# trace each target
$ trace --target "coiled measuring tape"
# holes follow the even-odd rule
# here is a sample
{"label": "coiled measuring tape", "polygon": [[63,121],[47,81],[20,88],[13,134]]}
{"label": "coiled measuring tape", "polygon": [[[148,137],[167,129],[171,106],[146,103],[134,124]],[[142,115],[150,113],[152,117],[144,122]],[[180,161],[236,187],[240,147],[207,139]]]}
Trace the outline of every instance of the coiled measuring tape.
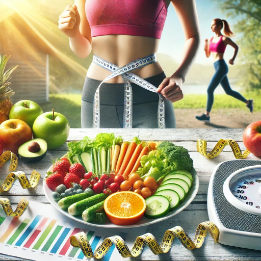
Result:
{"label": "coiled measuring tape", "polygon": [[15,154],[10,151],[7,151],[3,152],[0,156],[0,168],[11,158],[10,166],[9,167],[9,171],[15,171],[18,165],[18,158]]}
{"label": "coiled measuring tape", "polygon": [[122,257],[135,257],[139,256],[142,252],[145,246],[148,245],[151,251],[156,255],[163,253],[167,253],[171,248],[176,236],[185,248],[190,250],[201,247],[208,231],[216,243],[219,235],[219,231],[215,224],[209,221],[207,221],[199,224],[196,230],[195,236],[193,240],[189,237],[182,227],[177,226],[166,231],[163,238],[161,243],[159,244],[151,233],[147,233],[136,238],[135,243],[130,251],[128,247],[120,236],[114,236],[106,238],[97,249],[96,249],[93,254],[90,243],[88,242],[86,234],[83,232],[78,233],[70,237],[70,242],[72,246],[76,247],[80,247],[84,255],[89,258],[94,257],[100,259],[105,256],[112,246],[114,244]]}
{"label": "coiled measuring tape", "polygon": [[248,157],[250,153],[250,151],[246,150],[242,153],[240,148],[238,144],[235,140],[231,139],[220,139],[215,146],[211,152],[209,153],[206,152],[207,147],[207,143],[205,140],[201,139],[200,139],[198,140],[197,141],[197,151],[201,153],[201,154],[209,159],[212,159],[218,156],[223,150],[226,145],[230,145],[236,159],[244,159]]}
{"label": "coiled measuring tape", "polygon": [[[93,62],[98,65],[114,73],[106,77],[99,85],[96,91],[94,96],[93,113],[93,128],[100,128],[100,88],[103,83],[110,79],[120,75],[123,77],[124,83],[124,107],[123,128],[132,128],[132,100],[133,102],[131,82],[135,83],[143,88],[152,92],[157,92],[157,87],[136,75],[128,72],[145,66],[152,63],[156,63],[156,53],[148,56],[135,60],[124,66],[119,68],[119,67],[93,54]],[[165,111],[164,98],[162,94],[158,93],[159,97],[158,110],[158,128],[165,128]]]}
{"label": "coiled measuring tape", "polygon": [[27,207],[29,203],[29,201],[23,198],[20,200],[17,206],[15,211],[12,210],[11,204],[9,200],[10,199],[4,198],[0,198],[0,204],[2,207],[7,216],[19,217],[23,214]]}

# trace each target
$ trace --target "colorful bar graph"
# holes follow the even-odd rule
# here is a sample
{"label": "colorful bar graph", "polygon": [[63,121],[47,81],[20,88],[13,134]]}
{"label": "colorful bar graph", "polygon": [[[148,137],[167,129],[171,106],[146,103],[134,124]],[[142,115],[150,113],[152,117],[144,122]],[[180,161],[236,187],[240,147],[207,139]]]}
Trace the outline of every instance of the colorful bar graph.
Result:
{"label": "colorful bar graph", "polygon": [[12,245],[13,243],[21,233],[26,226],[27,226],[30,221],[30,219],[25,219],[23,223],[20,224],[20,225],[12,236],[8,241],[7,244],[8,244]]}
{"label": "colorful bar graph", "polygon": [[39,235],[48,219],[49,218],[44,218],[40,224],[30,237],[23,247],[29,248],[34,241],[37,237]]}
{"label": "colorful bar graph", "polygon": [[17,225],[18,217],[14,217],[8,227],[6,231],[0,239],[0,243],[3,243],[12,232],[16,227]]}
{"label": "colorful bar graph", "polygon": [[[59,253],[61,255],[65,255],[68,250],[70,246],[70,239],[69,237],[63,247]],[[81,231],[81,229],[77,228],[75,228],[71,234],[70,236],[71,236]]]}
{"label": "colorful bar graph", "polygon": [[62,228],[62,226],[57,226],[52,234],[48,240],[45,244],[43,248],[40,250],[44,251],[48,251],[48,250],[55,239],[56,237],[59,233]]}
{"label": "colorful bar graph", "polygon": [[17,246],[21,246],[28,236],[33,230],[36,226],[39,221],[40,221],[41,217],[40,215],[37,215],[34,219],[32,223],[30,224],[26,230],[19,239],[16,243],[15,245]]}
{"label": "colorful bar graph", "polygon": [[5,218],[0,216],[0,225],[4,222]]}
{"label": "colorful bar graph", "polygon": [[32,249],[38,250],[43,243],[44,241],[45,240],[52,229],[57,221],[58,220],[53,219],[45,230],[36,243],[33,247]]}
{"label": "colorful bar graph", "polygon": [[65,238],[68,234],[70,230],[70,228],[65,228],[58,240],[57,240],[55,244],[50,252],[51,253],[56,253],[60,247],[63,242]]}

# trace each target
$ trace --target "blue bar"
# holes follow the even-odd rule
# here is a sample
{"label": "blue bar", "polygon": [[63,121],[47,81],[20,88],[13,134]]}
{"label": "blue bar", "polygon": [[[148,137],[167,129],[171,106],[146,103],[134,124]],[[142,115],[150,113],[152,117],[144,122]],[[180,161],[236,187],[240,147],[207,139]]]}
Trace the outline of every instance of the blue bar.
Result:
{"label": "blue bar", "polygon": [[[105,256],[104,255],[103,261],[109,261],[113,252],[115,248],[115,245],[113,244],[110,249]],[[125,240],[127,236],[127,233],[120,232],[119,235],[119,236],[123,238],[123,240]]]}
{"label": "blue bar", "polygon": [[[91,247],[93,251],[93,253],[95,249],[101,238],[102,237],[95,236],[95,237],[92,242]],[[84,257],[84,255],[82,251],[81,251],[78,257],[78,259],[83,259]]]}
{"label": "blue bar", "polygon": [[63,242],[65,238],[68,234],[71,229],[69,228],[65,228],[61,235],[55,244],[50,252],[51,253],[56,253]]}
{"label": "blue bar", "polygon": [[15,245],[17,246],[21,246],[22,244],[28,236],[36,226],[37,224],[41,218],[41,216],[39,215],[37,215],[29,226],[26,230],[22,235]]}

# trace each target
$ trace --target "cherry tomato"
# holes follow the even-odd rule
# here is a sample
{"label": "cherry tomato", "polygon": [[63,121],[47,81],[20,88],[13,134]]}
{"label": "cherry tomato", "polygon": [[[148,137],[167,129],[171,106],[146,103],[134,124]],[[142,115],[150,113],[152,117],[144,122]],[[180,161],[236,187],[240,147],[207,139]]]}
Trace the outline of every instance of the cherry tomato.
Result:
{"label": "cherry tomato", "polygon": [[83,190],[84,190],[90,186],[90,184],[89,180],[85,179],[82,179],[79,184],[82,186]]}
{"label": "cherry tomato", "polygon": [[102,183],[98,182],[93,185],[93,189],[94,193],[98,194],[103,192],[103,188],[104,189],[102,185]]}
{"label": "cherry tomato", "polygon": [[128,179],[133,185],[137,180],[141,180],[141,179],[140,175],[136,173],[132,173],[133,174],[130,174]]}
{"label": "cherry tomato", "polygon": [[111,174],[110,172],[109,177],[115,179],[116,174],[112,173]]}
{"label": "cherry tomato", "polygon": [[141,189],[144,185],[142,180],[137,180],[133,185],[133,189],[136,190],[137,189]]}
{"label": "cherry tomato", "polygon": [[150,188],[148,189],[152,190],[157,187],[157,183],[155,179],[152,177],[146,177],[143,182],[144,182],[144,186]]}
{"label": "cherry tomato", "polygon": [[120,185],[118,183],[114,182],[115,183],[111,183],[109,187],[109,189],[110,189],[112,193],[119,191],[120,187]]}
{"label": "cherry tomato", "polygon": [[122,182],[120,186],[121,191],[129,191],[132,187],[132,183],[131,185],[130,181],[126,180]]}
{"label": "cherry tomato", "polygon": [[140,189],[136,189],[135,191],[134,189],[134,192],[140,194],[141,196],[141,190]]}
{"label": "cherry tomato", "polygon": [[124,177],[122,175],[118,175],[116,176],[115,177],[114,182],[118,183],[119,185],[124,181],[125,181]]}
{"label": "cherry tomato", "polygon": [[102,174],[100,178],[100,180],[104,180],[104,181],[108,179],[110,177],[106,174]]}
{"label": "cherry tomato", "polygon": [[150,194],[152,194],[150,189],[147,187],[145,187],[141,189],[141,193],[142,197],[146,199],[147,198],[150,196],[152,195]]}
{"label": "cherry tomato", "polygon": [[110,184],[114,182],[114,179],[112,178],[108,178],[105,182],[105,186],[106,188],[109,187]]}
{"label": "cherry tomato", "polygon": [[93,173],[91,172],[86,173],[84,175],[84,179],[90,179],[92,177]]}
{"label": "cherry tomato", "polygon": [[112,193],[110,189],[108,188],[107,188],[103,190],[103,193],[106,194],[111,194]]}

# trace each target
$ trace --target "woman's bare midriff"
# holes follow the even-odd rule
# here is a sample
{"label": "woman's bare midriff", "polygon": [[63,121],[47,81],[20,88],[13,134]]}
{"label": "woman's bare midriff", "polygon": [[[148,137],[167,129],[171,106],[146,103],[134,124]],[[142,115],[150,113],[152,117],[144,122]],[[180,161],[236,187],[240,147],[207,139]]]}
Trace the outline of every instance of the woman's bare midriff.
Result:
{"label": "woman's bare midriff", "polygon": [[212,56],[214,61],[212,62],[215,62],[219,60],[223,59],[224,53],[222,53],[212,52]]}
{"label": "woman's bare midriff", "polygon": [[[159,43],[159,39],[147,37],[126,35],[107,35],[103,36],[92,37],[92,49],[94,54],[120,67],[121,67],[137,59],[153,54],[157,52]],[[159,63],[157,61],[156,63],[150,64],[138,69],[131,71],[133,73],[141,77],[141,78],[145,78],[160,74],[163,70]],[[102,81],[109,75],[111,74],[111,72],[93,63],[89,67],[87,74],[88,77],[94,79]],[[108,83],[123,83],[123,78],[120,76],[118,76],[106,81]]]}

